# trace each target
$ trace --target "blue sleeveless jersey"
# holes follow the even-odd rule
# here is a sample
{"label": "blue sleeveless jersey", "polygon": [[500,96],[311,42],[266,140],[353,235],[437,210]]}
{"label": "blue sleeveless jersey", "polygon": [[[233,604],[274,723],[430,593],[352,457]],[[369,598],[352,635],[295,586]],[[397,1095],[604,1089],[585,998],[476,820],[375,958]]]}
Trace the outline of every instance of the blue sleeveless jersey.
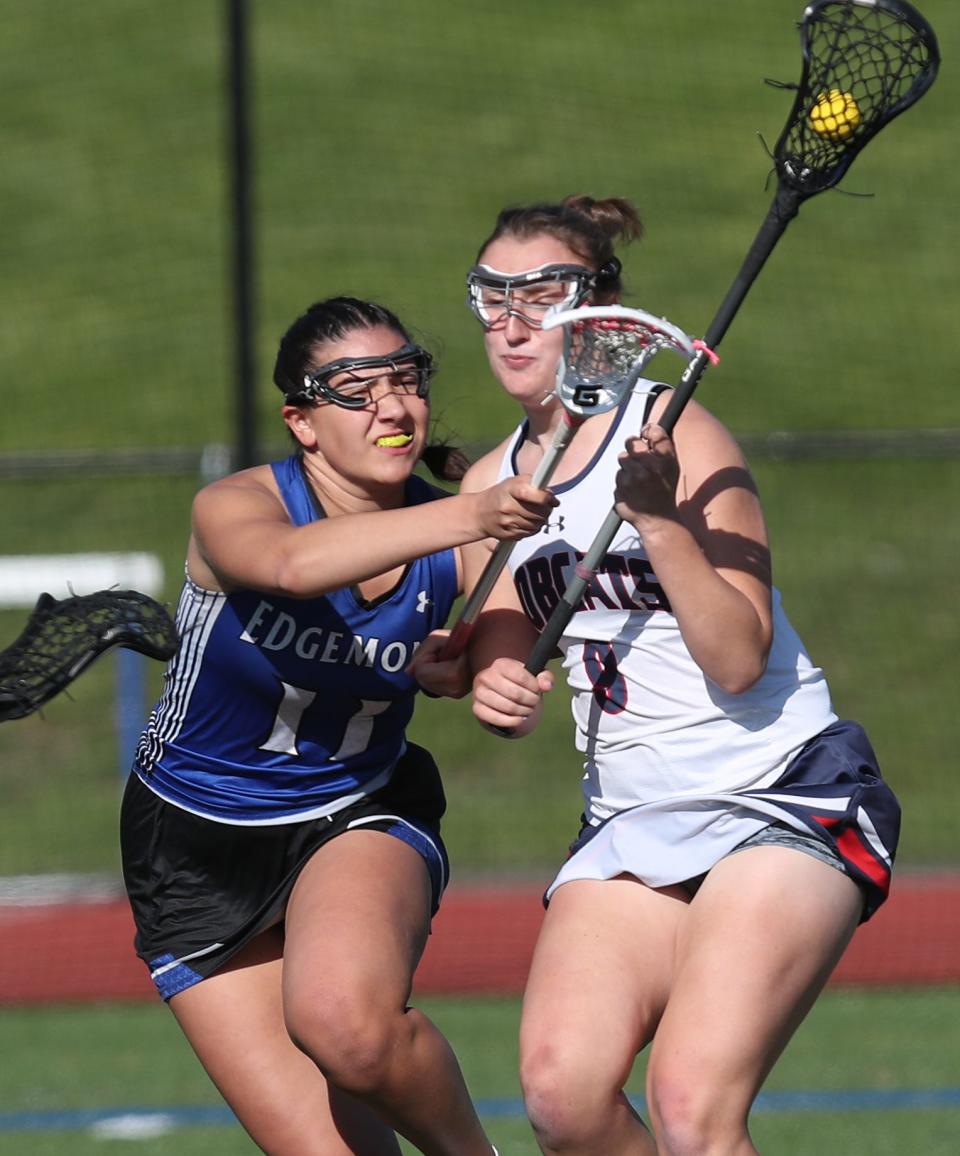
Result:
{"label": "blue sleeveless jersey", "polygon": [[[417,684],[403,670],[425,636],[445,623],[457,593],[456,562],[451,549],[411,562],[395,589],[370,604],[353,589],[342,589],[312,600],[290,599],[244,589],[226,594],[201,589],[187,577],[176,613],[182,646],[165,673],[165,689],[149,719],[138,746],[133,770],[159,795],[174,804],[212,819],[235,824],[280,823],[333,813],[386,783],[405,748],[404,732],[412,714]],[[302,526],[318,518],[298,456],[271,465],[292,522]],[[412,476],[407,485],[407,505],[421,504],[439,496],[427,482]]]}

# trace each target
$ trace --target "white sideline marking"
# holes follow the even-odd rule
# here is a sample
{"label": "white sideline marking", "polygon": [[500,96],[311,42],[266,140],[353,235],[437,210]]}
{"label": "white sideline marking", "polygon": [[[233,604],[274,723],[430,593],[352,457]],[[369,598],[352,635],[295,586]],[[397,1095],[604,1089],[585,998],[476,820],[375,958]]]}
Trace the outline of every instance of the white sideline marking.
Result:
{"label": "white sideline marking", "polygon": [[166,1134],[177,1128],[178,1123],[174,1115],[162,1113],[128,1113],[100,1121],[89,1128],[92,1134],[101,1139],[128,1140],[138,1140],[155,1138]]}
{"label": "white sideline marking", "polygon": [[0,877],[0,907],[30,907],[69,903],[98,903],[110,901],[124,896],[125,892],[120,879],[108,874],[53,873],[47,874]]}
{"label": "white sideline marking", "polygon": [[49,593],[57,599],[114,588],[133,589],[152,596],[158,595],[163,589],[163,572],[159,557],[147,552],[104,552],[65,554],[0,556],[0,608],[32,607],[41,593]]}

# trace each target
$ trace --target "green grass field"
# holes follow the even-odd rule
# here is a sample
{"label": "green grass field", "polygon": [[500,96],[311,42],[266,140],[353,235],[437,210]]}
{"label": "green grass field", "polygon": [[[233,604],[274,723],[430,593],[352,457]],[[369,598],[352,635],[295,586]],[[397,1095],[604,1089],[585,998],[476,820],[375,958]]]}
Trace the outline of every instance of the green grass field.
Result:
{"label": "green grass field", "polygon": [[[869,992],[829,991],[818,1003],[768,1081],[751,1126],[755,1141],[763,1156],[789,1156],[826,1151],[858,1156],[954,1156],[960,1123],[960,1036],[957,1032],[960,998],[956,990],[926,990]],[[164,1007],[137,1005],[28,1010],[6,1009],[0,1021],[0,1050],[7,1060],[0,1092],[0,1154],[95,1156],[108,1143],[92,1129],[13,1128],[72,1112],[130,1113],[160,1110],[215,1113],[216,1126],[184,1126],[156,1138],[109,1140],[110,1153],[159,1156],[175,1150],[179,1156],[223,1156],[256,1151],[239,1127],[222,1122],[222,1103]],[[537,1150],[520,1109],[515,1050],[519,1008],[514,998],[456,999],[436,998],[421,1003],[454,1043],[469,1085],[502,1156],[531,1156]],[[643,1097],[642,1058],[628,1088],[632,1095]],[[806,1093],[802,1110],[798,1094]]]}

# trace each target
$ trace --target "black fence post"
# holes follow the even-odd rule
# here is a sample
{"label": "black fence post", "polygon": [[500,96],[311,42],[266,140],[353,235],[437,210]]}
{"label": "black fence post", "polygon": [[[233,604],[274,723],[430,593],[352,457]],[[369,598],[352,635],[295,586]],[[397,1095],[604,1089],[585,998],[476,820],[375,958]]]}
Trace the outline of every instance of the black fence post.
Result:
{"label": "black fence post", "polygon": [[248,111],[250,83],[249,68],[249,24],[246,0],[227,0],[228,63],[227,88],[230,134],[230,177],[233,327],[235,382],[232,396],[235,410],[233,468],[245,468],[257,463],[256,426],[256,375],[254,351],[254,267],[251,178],[251,136]]}

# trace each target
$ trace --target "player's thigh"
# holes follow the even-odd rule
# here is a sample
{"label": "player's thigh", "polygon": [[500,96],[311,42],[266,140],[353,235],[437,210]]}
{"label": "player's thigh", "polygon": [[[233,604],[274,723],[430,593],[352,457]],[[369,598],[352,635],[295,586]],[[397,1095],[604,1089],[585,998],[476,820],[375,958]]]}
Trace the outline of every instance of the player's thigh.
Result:
{"label": "player's thigh", "polygon": [[359,993],[378,1004],[402,1005],[408,997],[413,974],[425,946],[430,926],[431,904],[430,877],[423,858],[409,843],[381,831],[359,829],[343,833],[319,849],[304,867],[291,894],[286,913],[286,944],[284,954],[284,987],[287,997],[293,992]]}
{"label": "player's thigh", "polygon": [[605,881],[583,880],[564,883],[552,896],[536,946],[524,996],[521,1027],[521,1060],[530,1067],[545,1062],[563,1067],[576,1064],[578,1055],[596,1072],[615,1080],[621,1077],[653,1033],[669,994],[675,944],[689,905],[689,896],[682,887],[652,890],[630,876]]}
{"label": "player's thigh", "polygon": [[243,1053],[245,1045],[253,1039],[269,1047],[284,1047],[290,1043],[283,1026],[280,1001],[283,941],[279,928],[272,928],[255,938],[216,973],[172,997],[169,1005],[182,1029],[212,1076],[234,1057]]}
{"label": "player's thigh", "polygon": [[218,972],[171,998],[170,1007],[206,1071],[253,1138],[266,1151],[293,1156],[334,1156],[354,1152],[399,1153],[393,1134],[366,1107],[328,1085],[318,1068],[291,1040],[284,1025],[281,998],[281,981],[283,938],[278,927],[258,936]]}
{"label": "player's thigh", "polygon": [[670,1057],[669,1063],[686,1069],[688,1078],[698,1073],[706,1086],[739,1086],[741,1107],[750,1100],[822,988],[854,932],[862,910],[862,892],[843,872],[795,849],[766,846],[745,850],[721,860],[708,874],[692,903],[678,941],[675,975],[667,1007],[658,1030],[651,1058],[652,1071]]}

